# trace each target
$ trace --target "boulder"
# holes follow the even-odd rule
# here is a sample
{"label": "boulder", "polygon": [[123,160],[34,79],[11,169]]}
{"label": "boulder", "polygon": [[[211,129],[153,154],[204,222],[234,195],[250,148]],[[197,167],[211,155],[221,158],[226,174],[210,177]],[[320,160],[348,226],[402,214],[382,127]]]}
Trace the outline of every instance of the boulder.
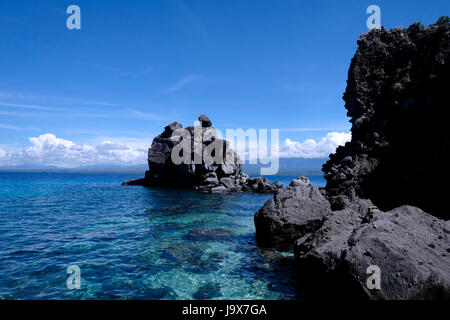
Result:
{"label": "boulder", "polygon": [[220,179],[220,184],[224,186],[228,189],[230,189],[234,188],[235,185],[234,184],[233,180],[229,177],[225,177]]}
{"label": "boulder", "polygon": [[279,182],[276,182],[272,183],[273,188],[278,189],[283,189],[284,185],[283,183]]}
{"label": "boulder", "polygon": [[200,115],[198,119],[200,122],[202,127],[211,127],[212,125],[212,123],[208,117],[204,114]]}
{"label": "boulder", "polygon": [[222,185],[219,186],[210,188],[209,187],[209,191],[212,193],[218,193],[229,192],[230,190],[226,187]]}
{"label": "boulder", "polygon": [[[419,207],[403,206],[387,212],[374,211],[368,216],[356,210],[348,209],[337,211],[326,217],[321,227],[314,232],[303,236],[295,242],[295,256],[298,262],[300,273],[316,279],[326,279],[326,288],[317,287],[317,282],[310,284],[323,293],[326,291],[332,296],[345,294],[345,297],[355,297],[375,299],[450,299],[450,224],[423,212]],[[370,266],[379,266],[381,283],[380,289],[369,289],[367,285],[368,274],[366,269]],[[335,287],[334,284],[341,282],[345,278],[345,287]]]}
{"label": "boulder", "polygon": [[321,225],[323,218],[331,212],[330,204],[317,187],[312,184],[307,177],[302,176],[294,180],[287,189],[278,191],[272,199],[268,200],[260,210],[256,213],[254,218],[256,229],[256,239],[260,245],[281,248],[292,248],[295,240],[307,233],[318,229]]}

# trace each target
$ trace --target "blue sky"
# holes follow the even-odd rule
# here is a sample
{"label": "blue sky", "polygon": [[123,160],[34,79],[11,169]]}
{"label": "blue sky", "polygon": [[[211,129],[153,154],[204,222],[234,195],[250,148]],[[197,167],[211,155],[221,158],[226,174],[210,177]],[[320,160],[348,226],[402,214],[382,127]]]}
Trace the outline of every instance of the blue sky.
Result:
{"label": "blue sky", "polygon": [[[267,1],[263,0],[217,1],[170,1],[72,1],[52,0],[40,1],[0,1],[0,155],[6,163],[6,153],[17,153],[30,146],[29,138],[48,133],[79,146],[96,146],[105,142],[135,146],[140,152],[165,125],[175,120],[189,126],[202,113],[207,113],[216,128],[279,128],[281,141],[287,139],[301,143],[308,139],[318,141],[331,132],[349,132],[349,125],[342,97],[345,88],[349,63],[356,49],[356,39],[366,31],[366,9],[371,3],[380,6],[382,24],[387,28],[406,27],[417,20],[428,26],[441,16],[450,14],[450,1]],[[66,7],[76,3],[81,9],[82,30],[66,29]]]}

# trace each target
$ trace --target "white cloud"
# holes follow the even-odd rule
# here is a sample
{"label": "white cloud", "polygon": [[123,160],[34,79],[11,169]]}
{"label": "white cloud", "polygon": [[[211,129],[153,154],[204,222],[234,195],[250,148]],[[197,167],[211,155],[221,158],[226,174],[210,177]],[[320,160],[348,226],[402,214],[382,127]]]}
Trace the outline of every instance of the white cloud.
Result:
{"label": "white cloud", "polygon": [[21,150],[14,150],[7,152],[0,149],[0,165],[4,166],[9,165],[34,164],[63,167],[68,167],[66,168],[88,165],[104,164],[125,165],[146,164],[147,148],[143,143],[139,144],[135,143],[130,145],[119,142],[108,141],[104,141],[96,145],[79,145],[69,140],[58,138],[53,134],[49,133],[39,136],[29,138],[31,145]]}
{"label": "white cloud", "polygon": [[338,146],[343,145],[347,142],[351,140],[351,133],[339,132],[330,132],[324,137],[317,141],[310,139],[303,142],[299,142],[286,139],[280,147],[280,157],[293,158],[313,158],[328,157],[330,153],[334,153]]}
{"label": "white cloud", "polygon": [[[147,157],[147,150],[152,139],[120,138],[102,138],[90,144],[77,144],[72,141],[60,138],[51,133],[47,133],[39,136],[29,138],[30,145],[22,149],[11,149],[3,147],[0,151],[0,166],[7,166],[27,164],[55,166],[68,168],[89,165],[133,165],[146,163]],[[279,147],[279,156],[293,158],[314,158],[325,157],[334,152],[339,145],[343,145],[351,139],[351,134],[343,132],[331,132],[318,141],[310,139],[303,142],[293,141],[287,138]],[[249,151],[257,152],[258,145],[247,145],[246,150],[247,158]],[[242,160],[246,158],[241,155]]]}
{"label": "white cloud", "polygon": [[[286,139],[280,144],[273,141],[260,142],[261,136],[257,136],[255,131],[255,136],[257,140],[251,139],[246,140],[244,150],[237,150],[237,145],[234,140],[228,139],[231,147],[237,151],[242,160],[253,161],[270,158],[270,152],[267,151],[274,147],[275,151],[278,147],[280,158],[317,158],[328,157],[330,153],[334,153],[337,147],[351,140],[351,133],[333,131],[328,133],[326,136],[317,141],[309,139],[302,142],[294,141],[290,139]],[[274,145],[270,146],[272,142]]]}

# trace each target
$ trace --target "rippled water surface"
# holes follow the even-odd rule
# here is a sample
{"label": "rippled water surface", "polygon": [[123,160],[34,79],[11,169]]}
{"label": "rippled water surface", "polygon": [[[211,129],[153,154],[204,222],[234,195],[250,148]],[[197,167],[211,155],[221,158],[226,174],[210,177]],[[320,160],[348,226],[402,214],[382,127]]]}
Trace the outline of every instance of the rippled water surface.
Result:
{"label": "rippled water surface", "polygon": [[[133,174],[30,173],[0,173],[0,299],[301,299],[302,294],[294,279],[291,254],[258,249],[255,242],[254,214],[272,195],[250,194],[212,194],[190,191],[151,189],[135,186],[120,186],[121,181],[140,176]],[[69,265],[78,265],[81,270],[81,290],[68,290],[66,283],[68,275],[66,271]],[[294,177],[270,177],[271,181],[289,182]],[[312,182],[321,187],[324,183],[323,177],[311,177]]]}

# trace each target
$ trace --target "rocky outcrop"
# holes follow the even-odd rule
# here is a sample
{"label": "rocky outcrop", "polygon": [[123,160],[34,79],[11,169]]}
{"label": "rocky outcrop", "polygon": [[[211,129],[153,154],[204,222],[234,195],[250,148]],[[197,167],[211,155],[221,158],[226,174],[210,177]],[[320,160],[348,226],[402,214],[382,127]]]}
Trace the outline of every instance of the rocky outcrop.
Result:
{"label": "rocky outcrop", "polygon": [[[374,299],[450,299],[450,224],[434,217],[415,207],[403,206],[387,212],[376,210],[367,214],[350,209],[335,212],[325,218],[322,225],[316,232],[304,235],[295,242],[295,254],[301,273],[310,275],[312,273],[334,284],[345,279],[345,287],[336,287],[332,285],[327,288],[331,295],[346,293],[347,297],[364,297]],[[367,283],[369,266],[377,266],[380,271],[380,289],[369,289]],[[312,287],[318,283],[311,283]],[[344,290],[349,287],[353,290]]]}
{"label": "rocky outcrop", "polygon": [[[445,197],[446,189],[441,187],[441,182],[447,181],[450,174],[445,166],[450,152],[450,134],[446,129],[446,123],[450,120],[449,77],[450,19],[441,18],[438,24],[425,28],[416,23],[407,29],[373,30],[361,37],[358,42],[359,47],[350,66],[348,84],[344,97],[352,125],[352,140],[337,150],[323,167],[327,184],[325,188],[320,190],[311,185],[305,177],[294,180],[286,190],[278,191],[255,215],[256,236],[260,245],[276,247],[282,245],[288,248],[293,246],[301,281],[313,297],[389,299],[450,299],[450,222],[439,218],[449,218]],[[380,288],[373,288],[367,285],[368,267],[380,269]]]}
{"label": "rocky outcrop", "polygon": [[376,205],[385,210],[406,204],[417,206],[432,214],[445,219],[450,218],[450,212],[447,208],[446,191],[441,182],[450,181],[450,172],[447,168],[450,155],[450,132],[447,128],[450,117],[450,22],[442,17],[437,24],[425,28],[419,23],[413,24],[407,29],[373,30],[358,39],[358,49],[351,62],[344,99],[352,125],[352,140],[337,150],[323,167],[327,181],[326,190],[335,209],[342,209],[345,201],[356,196],[371,199]]}
{"label": "rocky outcrop", "polygon": [[249,192],[270,193],[282,188],[283,184],[277,183],[271,184],[269,180],[261,177],[251,178],[242,171],[242,165],[238,155],[229,147],[228,141],[219,139],[216,129],[212,127],[212,121],[203,113],[198,119],[200,125],[183,128],[180,123],[174,122],[165,127],[163,132],[154,138],[151,147],[148,151],[148,161],[149,169],[145,174],[144,179],[126,181],[122,185],[142,185],[152,187],[183,188],[196,189],[213,193],[230,192]]}

